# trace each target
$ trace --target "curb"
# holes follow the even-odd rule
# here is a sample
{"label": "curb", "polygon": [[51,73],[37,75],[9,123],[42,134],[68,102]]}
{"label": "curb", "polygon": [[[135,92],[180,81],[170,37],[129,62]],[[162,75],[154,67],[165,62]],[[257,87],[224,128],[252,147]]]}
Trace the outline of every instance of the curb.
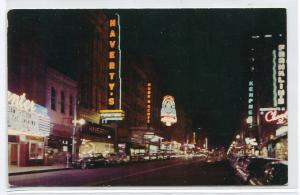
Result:
{"label": "curb", "polygon": [[28,174],[40,173],[47,172],[57,171],[64,170],[70,170],[74,168],[56,168],[58,169],[53,169],[39,170],[25,171],[21,172],[9,173],[9,176],[19,175]]}

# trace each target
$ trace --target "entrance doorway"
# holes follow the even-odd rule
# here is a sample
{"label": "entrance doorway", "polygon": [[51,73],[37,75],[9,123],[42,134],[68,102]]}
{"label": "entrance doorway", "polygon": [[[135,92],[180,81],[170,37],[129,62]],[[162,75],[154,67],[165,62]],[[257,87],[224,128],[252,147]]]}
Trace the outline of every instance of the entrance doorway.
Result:
{"label": "entrance doorway", "polygon": [[18,144],[16,143],[9,143],[8,154],[9,165],[13,165],[18,166]]}

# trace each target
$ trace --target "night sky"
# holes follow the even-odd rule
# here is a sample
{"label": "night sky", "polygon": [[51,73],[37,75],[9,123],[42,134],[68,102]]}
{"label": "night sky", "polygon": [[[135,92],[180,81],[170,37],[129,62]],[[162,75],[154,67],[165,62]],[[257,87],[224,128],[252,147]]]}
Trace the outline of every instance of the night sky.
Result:
{"label": "night sky", "polygon": [[[234,133],[239,127],[245,89],[247,66],[247,56],[243,53],[247,46],[247,40],[252,34],[267,33],[285,33],[286,25],[285,9],[202,9],[136,10],[105,10],[106,13],[119,13],[121,20],[121,43],[122,55],[147,56],[153,60],[155,67],[163,82],[162,88],[165,89],[165,94],[173,95],[177,105],[182,105],[187,113],[191,118],[195,129],[199,127],[208,133],[210,143],[228,144]],[[36,17],[39,24],[43,26],[43,30],[51,32],[52,36],[44,38],[49,41],[47,53],[52,57],[49,63],[67,72],[71,69],[65,64],[72,64],[76,58],[72,58],[73,54],[80,55],[75,48],[83,41],[85,36],[89,36],[84,25],[80,23],[82,15],[89,10],[73,11],[37,11],[33,14],[26,15],[30,17]],[[24,21],[24,15],[34,11],[19,11],[19,16],[10,17],[14,20]],[[69,42],[65,39],[66,35],[70,36]]]}

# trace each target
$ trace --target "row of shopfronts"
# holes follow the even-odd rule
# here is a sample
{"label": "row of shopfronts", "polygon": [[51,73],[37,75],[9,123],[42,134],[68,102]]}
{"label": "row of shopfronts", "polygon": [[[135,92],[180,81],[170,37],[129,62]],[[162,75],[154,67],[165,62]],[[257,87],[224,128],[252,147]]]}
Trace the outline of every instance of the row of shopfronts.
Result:
{"label": "row of shopfronts", "polygon": [[[104,154],[118,152],[124,153],[127,155],[134,155],[140,153],[156,153],[161,150],[166,150],[170,148],[170,144],[163,144],[163,137],[156,134],[142,127],[140,128],[131,129],[127,140],[118,141],[115,136],[118,130],[116,124],[106,125],[99,124],[100,119],[95,112],[87,111],[89,110],[79,109],[78,116],[83,117],[86,122],[84,125],[74,127],[71,122],[67,125],[52,123],[47,108],[34,103],[33,101],[26,99],[26,95],[19,95],[9,92],[8,111],[8,138],[9,148],[8,153],[10,166],[36,166],[47,165],[64,164],[71,160],[72,150],[72,141],[73,131],[75,137],[74,141],[76,158],[80,158],[95,153],[100,153]],[[31,108],[28,104],[31,103]]]}
{"label": "row of shopfronts", "polygon": [[240,155],[251,155],[263,157],[268,158],[275,158],[281,160],[288,160],[288,127],[286,122],[282,124],[274,124],[270,125],[264,124],[260,124],[260,131],[262,131],[260,135],[255,137],[251,138],[243,136],[239,136],[232,143],[229,149],[229,153],[234,153]]}

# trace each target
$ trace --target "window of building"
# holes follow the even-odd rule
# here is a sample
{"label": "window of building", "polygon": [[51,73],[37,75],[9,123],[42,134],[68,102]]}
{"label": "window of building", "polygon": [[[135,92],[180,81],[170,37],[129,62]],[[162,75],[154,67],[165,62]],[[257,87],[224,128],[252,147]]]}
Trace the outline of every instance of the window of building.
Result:
{"label": "window of building", "polygon": [[51,86],[51,108],[52,110],[56,110],[56,91],[53,86],[52,88]]}
{"label": "window of building", "polygon": [[43,158],[44,152],[43,154],[44,148],[44,144],[43,142],[31,141],[29,143],[29,159],[43,159]]}
{"label": "window of building", "polygon": [[72,116],[73,114],[73,98],[71,94],[69,97],[69,116]]}
{"label": "window of building", "polygon": [[61,91],[61,113],[65,113],[65,96],[63,91]]}

